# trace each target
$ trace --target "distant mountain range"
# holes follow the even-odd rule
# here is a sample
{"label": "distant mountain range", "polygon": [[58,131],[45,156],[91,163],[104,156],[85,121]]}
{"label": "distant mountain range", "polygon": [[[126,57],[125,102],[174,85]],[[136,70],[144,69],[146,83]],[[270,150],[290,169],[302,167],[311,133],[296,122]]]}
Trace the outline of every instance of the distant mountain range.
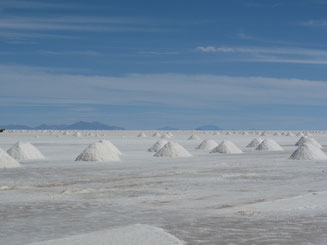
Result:
{"label": "distant mountain range", "polygon": [[[24,125],[0,125],[0,128],[8,129],[9,130],[13,129],[20,130],[125,130],[125,129],[121,127],[111,126],[98,122],[89,122],[81,121],[72,124],[66,125],[54,125],[42,124],[36,127],[31,127]],[[222,130],[222,129],[214,125],[206,125],[198,127],[194,130]],[[174,127],[166,126],[167,127],[163,127],[156,129],[158,130],[171,131],[175,130],[179,130],[180,129]]]}
{"label": "distant mountain range", "polygon": [[167,126],[165,127],[159,128],[156,130],[163,130],[167,131],[180,130],[177,128]]}
{"label": "distant mountain range", "polygon": [[222,129],[214,125],[203,125],[205,126],[201,126],[197,128],[195,129],[197,130],[222,130]]}
{"label": "distant mountain range", "polygon": [[28,126],[22,125],[6,125],[0,126],[0,128],[8,129],[27,130],[124,130],[124,128],[113,126],[109,126],[105,124],[98,122],[87,122],[82,121],[68,125],[51,125],[43,124],[39,126],[33,128]]}

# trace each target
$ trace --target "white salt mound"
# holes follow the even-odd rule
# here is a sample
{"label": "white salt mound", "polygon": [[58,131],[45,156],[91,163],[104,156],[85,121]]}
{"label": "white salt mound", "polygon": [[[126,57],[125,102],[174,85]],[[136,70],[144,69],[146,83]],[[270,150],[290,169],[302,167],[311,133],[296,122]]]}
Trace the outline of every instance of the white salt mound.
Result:
{"label": "white salt mound", "polygon": [[327,160],[327,157],[325,153],[319,148],[309,143],[310,144],[306,144],[306,143],[300,146],[299,146],[297,150],[293,152],[289,159],[298,160]]}
{"label": "white salt mound", "polygon": [[262,143],[263,140],[260,138],[255,138],[245,147],[250,148],[255,148]]}
{"label": "white salt mound", "polygon": [[17,142],[15,145],[10,148],[7,152],[10,156],[17,160],[38,160],[43,159],[45,158],[43,154],[33,145],[31,143]]}
{"label": "white salt mound", "polygon": [[196,149],[201,150],[206,150],[210,151],[216,147],[218,146],[217,142],[213,140],[210,140],[206,139],[202,141],[196,148]]}
{"label": "white salt mound", "polygon": [[110,149],[114,152],[115,152],[119,155],[122,155],[121,151],[109,140],[101,140],[98,142],[107,144]]}
{"label": "white salt mound", "polygon": [[276,141],[269,139],[265,139],[256,149],[256,150],[261,151],[283,151],[283,149]]}
{"label": "white salt mound", "polygon": [[21,165],[13,158],[9,155],[8,156],[7,152],[0,148],[0,169],[3,168],[14,168],[21,167]]}
{"label": "white salt mound", "polygon": [[166,139],[168,139],[172,137],[173,136],[171,136],[167,133],[163,135],[162,134],[161,138]]}
{"label": "white salt mound", "polygon": [[154,137],[161,137],[161,134],[157,132],[156,132],[151,136]]}
{"label": "white salt mound", "polygon": [[191,157],[192,155],[181,145],[177,143],[173,142],[169,142],[163,146],[154,156],[157,157]]}
{"label": "white salt mound", "polygon": [[297,143],[297,144],[295,145],[300,146],[304,144],[311,144],[319,148],[322,148],[322,145],[315,140],[314,138],[310,137],[301,137],[301,138]]}
{"label": "white salt mound", "polygon": [[167,134],[171,137],[173,137],[173,134],[171,132],[167,132]]}
{"label": "white salt mound", "polygon": [[29,244],[32,245],[96,245],[94,244],[101,245],[184,245],[185,243],[174,236],[168,233],[164,230],[158,227],[147,225],[136,224],[123,227],[115,228],[107,230],[99,231],[91,233],[72,236],[66,238],[46,241]]}
{"label": "white salt mound", "polygon": [[296,142],[295,146],[297,146],[301,145],[306,141],[307,137],[303,136]]}
{"label": "white salt mound", "polygon": [[162,148],[162,147],[168,143],[169,142],[163,139],[160,139],[160,140],[156,142],[153,146],[148,149],[148,152],[156,152]]}
{"label": "white salt mound", "polygon": [[240,154],[244,152],[238,148],[234,143],[228,140],[224,140],[216,147],[209,153],[215,153],[232,154]]}
{"label": "white salt mound", "polygon": [[200,137],[196,135],[192,134],[194,135],[192,135],[187,139],[190,140],[200,140]]}
{"label": "white salt mound", "polygon": [[75,161],[94,161],[99,162],[116,161],[120,161],[120,157],[118,152],[110,147],[110,145],[105,141],[100,141],[90,145],[77,157]]}
{"label": "white salt mound", "polygon": [[76,132],[73,136],[77,137],[81,137],[83,135],[79,132]]}
{"label": "white salt mound", "polygon": [[143,133],[138,134],[137,137],[147,137],[145,133],[141,132]]}

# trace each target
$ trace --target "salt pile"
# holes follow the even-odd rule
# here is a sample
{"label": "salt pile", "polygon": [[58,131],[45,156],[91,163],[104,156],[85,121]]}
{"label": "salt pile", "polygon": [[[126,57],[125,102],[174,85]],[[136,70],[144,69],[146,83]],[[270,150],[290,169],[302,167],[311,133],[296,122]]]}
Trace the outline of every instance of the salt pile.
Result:
{"label": "salt pile", "polygon": [[187,139],[190,140],[200,140],[200,137],[196,135],[192,134],[194,135],[192,135]]}
{"label": "salt pile", "polygon": [[306,141],[306,137],[304,136],[303,136],[296,142],[295,146],[298,146],[302,144]]}
{"label": "salt pile", "polygon": [[315,140],[314,138],[310,137],[306,137],[302,136],[299,141],[294,145],[299,146],[300,146],[306,143],[309,144],[311,144],[319,148],[322,148],[322,145]]}
{"label": "salt pile", "polygon": [[167,133],[163,135],[162,134],[161,138],[166,139],[168,139],[172,137]]}
{"label": "salt pile", "polygon": [[327,160],[327,157],[325,153],[319,148],[309,143],[304,143],[306,144],[301,145],[297,150],[293,152],[289,159],[298,160]]}
{"label": "salt pile", "polygon": [[156,142],[153,146],[148,149],[148,152],[156,152],[162,148],[162,147],[168,143],[168,141],[161,139],[160,140]]}
{"label": "salt pile", "polygon": [[71,134],[67,131],[66,131],[62,134],[65,135],[69,135]]}
{"label": "salt pile", "polygon": [[269,134],[267,132],[263,132],[262,131],[261,136],[267,136]]}
{"label": "salt pile", "polygon": [[96,244],[107,245],[184,245],[185,243],[181,240],[178,239],[161,228],[148,225],[136,224],[123,227],[116,228],[100,231],[98,231],[86,234],[76,235],[65,238],[34,243],[29,245],[92,245]]}
{"label": "salt pile", "polygon": [[261,144],[263,140],[260,138],[255,138],[245,147],[250,148],[255,148],[259,146]]}
{"label": "salt pile", "polygon": [[75,132],[77,133],[73,134],[73,136],[77,137],[81,137],[83,135],[79,132]]}
{"label": "salt pile", "polygon": [[43,159],[45,158],[43,154],[33,145],[31,143],[17,142],[15,145],[10,148],[7,152],[10,156],[17,160],[38,160]]}
{"label": "salt pile", "polygon": [[233,154],[240,154],[244,152],[238,148],[233,142],[226,140],[224,140],[215,148],[209,153],[216,153]]}
{"label": "salt pile", "polygon": [[256,149],[256,150],[261,151],[283,151],[283,149],[276,141],[269,139],[265,139]]}
{"label": "salt pile", "polygon": [[192,155],[181,145],[177,143],[173,142],[169,142],[163,146],[154,156],[157,157],[191,157]]}
{"label": "salt pile", "polygon": [[75,161],[95,161],[99,162],[116,161],[120,161],[120,155],[115,148],[112,148],[108,142],[109,141],[102,141],[101,139],[101,141],[94,143],[90,145],[77,157]]}
{"label": "salt pile", "polygon": [[108,145],[108,146],[111,150],[119,155],[122,155],[121,151],[109,140],[101,140],[98,142],[103,143],[104,143]]}
{"label": "salt pile", "polygon": [[156,132],[151,136],[154,137],[161,137],[161,134],[157,132]]}
{"label": "salt pile", "polygon": [[0,148],[0,168],[14,168],[21,167],[21,165],[13,158],[9,155],[8,156],[7,152]]}
{"label": "salt pile", "polygon": [[141,133],[140,133],[136,136],[139,137],[147,137],[145,133],[143,132]]}
{"label": "salt pile", "polygon": [[173,134],[171,132],[167,132],[167,134],[171,137],[173,137]]}
{"label": "salt pile", "polygon": [[213,149],[218,146],[217,142],[213,140],[210,140],[206,139],[202,141],[196,148],[196,149],[201,150],[207,150],[211,151]]}

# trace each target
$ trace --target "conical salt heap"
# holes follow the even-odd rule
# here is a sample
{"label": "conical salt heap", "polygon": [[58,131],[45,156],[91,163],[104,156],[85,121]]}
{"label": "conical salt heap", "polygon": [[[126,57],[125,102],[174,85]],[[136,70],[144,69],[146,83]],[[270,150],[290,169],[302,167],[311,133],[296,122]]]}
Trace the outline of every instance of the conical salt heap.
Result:
{"label": "conical salt heap", "polygon": [[120,161],[120,157],[116,150],[113,148],[109,146],[111,145],[107,143],[109,142],[103,141],[101,139],[101,141],[94,143],[90,145],[77,157],[75,161],[90,161],[103,162],[116,161]]}
{"label": "conical salt heap", "polygon": [[302,144],[306,141],[307,137],[303,136],[296,142],[295,146],[298,146]]}
{"label": "conical salt heap", "polygon": [[200,140],[200,137],[196,135],[192,134],[194,135],[192,135],[187,139],[190,140]]}
{"label": "conical salt heap", "polygon": [[265,139],[256,149],[256,150],[261,151],[283,151],[283,149],[276,141],[269,139]]}
{"label": "conical salt heap", "polygon": [[171,137],[175,136],[170,132],[167,132],[167,134]]}
{"label": "conical salt heap", "polygon": [[294,145],[299,146],[300,146],[306,143],[309,144],[311,144],[319,148],[322,148],[322,145],[315,140],[314,138],[310,137],[306,137],[302,136],[299,141]]}
{"label": "conical salt heap", "polygon": [[143,132],[141,133],[140,133],[136,136],[139,137],[147,137],[145,133]]}
{"label": "conical salt heap", "polygon": [[15,145],[10,148],[7,152],[10,156],[17,160],[38,160],[43,159],[45,158],[43,154],[33,145],[31,143],[17,142]]}
{"label": "conical salt heap", "polygon": [[240,154],[244,152],[238,148],[234,143],[228,140],[224,140],[216,147],[209,153],[215,153],[232,154]]}
{"label": "conical salt heap", "polygon": [[169,142],[161,148],[154,156],[157,157],[190,157],[192,156],[184,147],[177,143],[173,142]]}
{"label": "conical salt heap", "polygon": [[151,136],[154,137],[161,137],[161,134],[157,132],[156,132]]}
{"label": "conical salt heap", "polygon": [[260,138],[255,138],[245,147],[250,148],[255,148],[262,143],[263,140]]}
{"label": "conical salt heap", "polygon": [[72,135],[76,137],[81,137],[83,135],[79,132],[77,132]]}
{"label": "conical salt heap", "polygon": [[71,134],[67,131],[66,131],[62,134],[65,135],[69,135]]}
{"label": "conical salt heap", "polygon": [[298,160],[327,160],[327,157],[325,153],[319,148],[309,143],[304,143],[303,145],[299,146],[297,150],[293,152],[289,159]]}
{"label": "conical salt heap", "polygon": [[101,140],[98,142],[103,143],[104,143],[108,145],[108,146],[111,150],[119,155],[122,155],[121,151],[109,140]]}
{"label": "conical salt heap", "polygon": [[202,141],[196,148],[196,149],[201,150],[206,150],[210,151],[214,149],[214,148],[218,146],[217,142],[213,140],[211,140],[206,139]]}
{"label": "conical salt heap", "polygon": [[7,152],[0,148],[0,169],[3,168],[14,168],[21,167],[21,165],[13,158],[9,155],[8,156]]}
{"label": "conical salt heap", "polygon": [[156,142],[153,146],[148,149],[148,152],[156,152],[162,148],[162,147],[168,143],[169,142],[163,139],[160,139],[160,140]]}
{"label": "conical salt heap", "polygon": [[268,134],[266,131],[264,132],[263,133],[262,131],[261,136],[267,136]]}
{"label": "conical salt heap", "polygon": [[163,135],[159,138],[165,139],[169,139],[172,137],[167,133]]}

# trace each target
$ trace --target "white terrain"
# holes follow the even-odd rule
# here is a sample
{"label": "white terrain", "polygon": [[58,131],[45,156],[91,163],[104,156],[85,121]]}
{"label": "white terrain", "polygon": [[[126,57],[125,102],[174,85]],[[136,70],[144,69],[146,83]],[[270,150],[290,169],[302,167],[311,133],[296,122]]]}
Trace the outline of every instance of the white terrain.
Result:
{"label": "white terrain", "polygon": [[[294,132],[282,131],[275,132],[267,131],[222,131],[218,134],[213,131],[196,131],[196,140],[187,140],[195,133],[191,131],[174,131],[172,138],[166,138],[166,142],[176,142],[184,148],[170,148],[165,153],[183,153],[181,157],[155,157],[159,149],[148,151],[159,139],[160,135],[172,135],[165,131],[52,131],[6,131],[0,134],[0,206],[0,245],[33,244],[96,244],[135,245],[224,244],[327,244],[327,161],[325,157],[327,142],[327,131]],[[35,160],[15,160],[5,153],[19,141],[31,143],[45,157]],[[234,142],[243,154],[210,154],[208,150],[198,150],[200,139],[214,140],[218,144],[224,140]],[[279,151],[256,150],[257,143],[252,148],[247,147],[252,140],[259,137],[263,140],[273,140],[280,145]],[[303,147],[290,158],[299,147],[295,145],[301,137],[308,134],[320,144],[323,148]],[[109,140],[111,142],[101,141],[101,147],[93,147],[89,146],[101,140]],[[81,157],[82,161],[75,161],[83,151],[88,157]],[[321,160],[293,160],[295,159],[323,159]],[[29,155],[28,148],[24,155]],[[107,156],[107,148],[111,149]]]}

